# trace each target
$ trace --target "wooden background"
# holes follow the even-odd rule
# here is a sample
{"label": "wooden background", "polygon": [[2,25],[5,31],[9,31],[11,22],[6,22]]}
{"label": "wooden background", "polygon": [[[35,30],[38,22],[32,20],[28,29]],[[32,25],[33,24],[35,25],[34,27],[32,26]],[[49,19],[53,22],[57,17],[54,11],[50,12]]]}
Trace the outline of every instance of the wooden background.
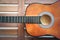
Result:
{"label": "wooden background", "polygon": [[[18,31],[18,24],[16,23],[0,23],[0,40],[17,40],[17,39],[18,35],[17,37]],[[0,16],[17,16],[18,12],[18,7],[19,3],[18,5],[18,0],[0,0]]]}
{"label": "wooden background", "polygon": [[[0,40],[45,40],[45,38],[44,39],[40,38],[36,38],[29,35],[26,31],[25,25],[20,23],[0,23]],[[24,16],[25,14],[26,7],[29,5],[29,1],[31,0],[0,0],[0,16]],[[47,40],[55,40],[55,38],[51,38],[53,39],[46,39]],[[33,0],[33,2],[34,2],[34,1]]]}

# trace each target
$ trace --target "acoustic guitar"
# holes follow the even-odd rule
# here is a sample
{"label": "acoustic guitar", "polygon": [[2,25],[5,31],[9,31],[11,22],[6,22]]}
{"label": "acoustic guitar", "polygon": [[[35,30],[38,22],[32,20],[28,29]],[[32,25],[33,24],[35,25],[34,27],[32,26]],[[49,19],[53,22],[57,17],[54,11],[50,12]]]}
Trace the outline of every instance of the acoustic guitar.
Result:
{"label": "acoustic guitar", "polygon": [[26,29],[29,34],[33,36],[38,36],[47,35],[45,34],[53,35],[58,38],[60,39],[60,17],[59,19],[60,15],[60,1],[58,2],[57,2],[53,4],[48,5],[36,3],[33,3],[28,6],[26,10],[26,15],[24,16],[0,16],[0,23],[26,23]]}

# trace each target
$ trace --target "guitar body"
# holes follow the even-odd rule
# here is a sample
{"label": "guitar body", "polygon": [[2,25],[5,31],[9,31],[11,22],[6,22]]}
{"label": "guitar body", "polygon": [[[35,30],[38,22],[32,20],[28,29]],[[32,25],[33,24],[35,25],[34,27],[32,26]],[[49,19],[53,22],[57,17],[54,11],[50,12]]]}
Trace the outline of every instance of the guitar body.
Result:
{"label": "guitar body", "polygon": [[[26,12],[26,16],[38,16],[44,12],[50,12],[54,17],[54,21],[53,25],[49,28],[43,28],[38,24],[26,24],[26,29],[29,34],[33,36],[39,36],[46,35],[47,34],[52,35],[60,39],[60,1],[58,2],[57,2],[53,4],[49,5],[39,4],[40,3],[31,4],[27,7]],[[45,27],[46,27],[46,26],[45,25]]]}

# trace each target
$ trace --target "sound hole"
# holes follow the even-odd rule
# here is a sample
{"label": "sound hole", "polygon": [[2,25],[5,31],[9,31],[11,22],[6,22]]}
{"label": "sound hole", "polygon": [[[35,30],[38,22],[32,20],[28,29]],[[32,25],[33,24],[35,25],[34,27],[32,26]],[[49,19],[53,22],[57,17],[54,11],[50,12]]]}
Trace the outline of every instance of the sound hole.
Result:
{"label": "sound hole", "polygon": [[43,17],[42,15],[40,20],[42,24],[42,25],[46,25],[46,26],[50,24],[51,22],[51,17],[48,15],[43,15]]}

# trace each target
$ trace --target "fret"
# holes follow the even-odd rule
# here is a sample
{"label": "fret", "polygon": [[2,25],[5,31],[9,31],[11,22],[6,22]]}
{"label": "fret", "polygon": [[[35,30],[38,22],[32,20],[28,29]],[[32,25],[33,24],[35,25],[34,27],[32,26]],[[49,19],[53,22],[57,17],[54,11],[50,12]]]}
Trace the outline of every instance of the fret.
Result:
{"label": "fret", "polygon": [[23,22],[23,16],[22,18],[22,24]]}
{"label": "fret", "polygon": [[16,17],[14,17],[14,22],[16,22]]}
{"label": "fret", "polygon": [[12,18],[12,22],[14,23],[14,15]]}
{"label": "fret", "polygon": [[19,23],[18,20],[18,15],[17,18],[17,23]]}
{"label": "fret", "polygon": [[9,20],[10,24],[12,20],[11,19],[11,15],[9,19],[10,21]]}
{"label": "fret", "polygon": [[19,22],[20,24],[19,15],[17,20],[19,20],[18,22]]}
{"label": "fret", "polygon": [[30,23],[30,21],[28,21],[32,18],[31,17],[27,17],[27,22]]}
{"label": "fret", "polygon": [[2,16],[2,22],[5,22],[5,18],[6,17]]}
{"label": "fret", "polygon": [[6,15],[5,20],[5,22],[8,22],[8,17]]}
{"label": "fret", "polygon": [[11,18],[11,23],[12,21],[12,16]]}
{"label": "fret", "polygon": [[23,16],[23,22],[26,23],[27,21],[27,17],[25,16]]}
{"label": "fret", "polygon": [[0,15],[0,23],[2,19],[2,18]]}
{"label": "fret", "polygon": [[11,23],[11,17],[9,15],[9,23]]}
{"label": "fret", "polygon": [[27,19],[27,23],[30,23],[29,19],[30,20],[31,19],[28,15]]}
{"label": "fret", "polygon": [[8,24],[9,22],[9,15],[8,17]]}
{"label": "fret", "polygon": [[4,18],[3,22],[5,23],[6,22],[5,19],[5,15],[4,17],[3,20]]}
{"label": "fret", "polygon": [[13,24],[14,22],[14,15],[13,17]]}
{"label": "fret", "polygon": [[[31,17],[27,17],[27,21],[29,24],[32,20],[31,19]],[[29,22],[29,20],[30,20],[30,21]]]}
{"label": "fret", "polygon": [[30,18],[28,17],[30,16],[26,17],[25,16],[26,22],[27,24],[29,20],[28,18]]}
{"label": "fret", "polygon": [[17,24],[17,17],[15,17],[15,21]]}
{"label": "fret", "polygon": [[14,17],[12,15],[11,20],[11,22],[15,23],[14,22]]}
{"label": "fret", "polygon": [[11,24],[13,22],[12,18],[14,17],[12,15],[11,17]]}
{"label": "fret", "polygon": [[1,21],[1,15],[0,17],[0,23]]}
{"label": "fret", "polygon": [[39,22],[37,23],[42,24],[40,20],[41,16],[39,16],[38,19]]}
{"label": "fret", "polygon": [[1,15],[0,17],[0,23],[1,21]]}
{"label": "fret", "polygon": [[18,19],[21,24],[22,22],[22,15],[20,18],[20,15]]}
{"label": "fret", "polygon": [[33,20],[34,18],[32,15],[31,19],[31,23],[35,21]]}
{"label": "fret", "polygon": [[5,18],[4,22],[6,22],[6,15]]}
{"label": "fret", "polygon": [[0,15],[0,21],[1,23],[1,18],[2,18]]}
{"label": "fret", "polygon": [[33,23],[36,23],[37,22],[36,19],[38,20],[37,17],[33,17]]}
{"label": "fret", "polygon": [[17,23],[17,16],[14,16],[14,22]]}
{"label": "fret", "polygon": [[15,16],[14,18],[14,23],[15,21]]}

